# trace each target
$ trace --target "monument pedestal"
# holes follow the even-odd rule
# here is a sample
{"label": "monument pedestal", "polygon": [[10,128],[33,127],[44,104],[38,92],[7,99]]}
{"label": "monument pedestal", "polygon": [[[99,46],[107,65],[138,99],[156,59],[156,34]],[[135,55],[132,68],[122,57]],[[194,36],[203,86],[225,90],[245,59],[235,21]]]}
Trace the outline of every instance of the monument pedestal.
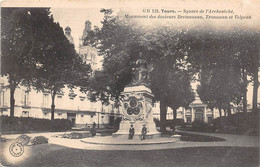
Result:
{"label": "monument pedestal", "polygon": [[149,139],[157,137],[159,137],[161,133],[157,131],[156,126],[153,120],[152,105],[152,100],[153,96],[154,96],[149,88],[143,85],[139,85],[137,86],[129,86],[125,88],[122,94],[123,96],[124,94],[123,105],[123,119],[120,124],[119,129],[117,132],[112,134],[113,137],[128,138],[130,126],[133,125],[133,126],[135,130],[134,139],[138,138],[140,139],[143,126],[144,125],[146,125],[147,131],[146,138]]}

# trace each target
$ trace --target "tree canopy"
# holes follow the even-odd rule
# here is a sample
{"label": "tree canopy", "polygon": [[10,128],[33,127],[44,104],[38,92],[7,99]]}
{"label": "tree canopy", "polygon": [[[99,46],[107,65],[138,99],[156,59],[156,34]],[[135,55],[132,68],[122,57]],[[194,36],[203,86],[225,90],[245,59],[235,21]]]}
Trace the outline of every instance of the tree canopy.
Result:
{"label": "tree canopy", "polygon": [[[2,17],[1,21],[2,25],[1,32],[1,41],[2,45],[1,49],[2,53],[1,58],[2,62],[1,70],[1,74],[7,75],[8,77],[10,92],[10,115],[14,117],[14,103],[15,105],[14,93],[17,86],[22,83],[26,85],[31,78],[32,73],[36,68],[37,61],[35,60],[36,50],[36,45],[40,45],[40,41],[37,41],[37,33],[40,27],[36,26],[41,19],[44,14],[48,16],[49,14],[46,9],[16,8],[2,8],[1,11]],[[37,52],[40,53],[40,51]]]}
{"label": "tree canopy", "polygon": [[[95,34],[94,42],[92,44],[98,48],[100,55],[104,56],[103,65],[103,71],[97,72],[89,87],[91,99],[94,100],[99,99],[106,103],[110,100],[116,101],[120,100],[120,94],[123,90],[131,81],[133,76],[132,71],[134,67],[134,63],[138,58],[139,53],[142,52],[149,65],[151,72],[151,86],[152,91],[155,95],[154,101],[160,101],[162,121],[166,121],[167,106],[177,109],[180,105],[186,107],[193,101],[194,97],[190,86],[191,74],[185,63],[186,53],[186,49],[188,49],[183,42],[185,31],[179,30],[173,30],[166,26],[159,29],[150,29],[149,31],[143,26],[133,21],[113,16],[111,10],[101,10],[105,15],[102,28],[98,28],[94,29],[92,35]],[[165,131],[165,125],[160,129]],[[103,82],[97,82],[101,80]]]}
{"label": "tree canopy", "polygon": [[49,9],[45,8],[3,8],[2,13],[3,18],[2,21],[3,25],[2,38],[2,58],[4,65],[1,72],[8,75],[10,86],[11,95],[10,99],[11,103],[11,117],[14,113],[14,89],[21,83],[28,87],[32,87],[40,91],[50,91],[52,98],[52,119],[54,119],[54,107],[55,109],[54,101],[56,93],[60,91],[64,86],[66,84],[72,87],[75,85],[81,85],[82,83],[87,81],[90,76],[91,69],[89,65],[84,64],[80,57],[77,55],[73,44],[70,44],[59,24],[54,22],[53,18],[50,14]]}

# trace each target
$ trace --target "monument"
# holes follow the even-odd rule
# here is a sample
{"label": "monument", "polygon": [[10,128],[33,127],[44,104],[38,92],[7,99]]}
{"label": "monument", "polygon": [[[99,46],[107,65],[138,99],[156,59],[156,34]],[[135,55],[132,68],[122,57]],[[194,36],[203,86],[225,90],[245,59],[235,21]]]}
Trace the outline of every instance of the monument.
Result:
{"label": "monument", "polygon": [[135,130],[134,138],[140,138],[143,125],[146,125],[147,131],[146,138],[149,139],[154,138],[160,136],[160,132],[157,131],[156,126],[153,120],[152,105],[152,99],[154,96],[149,87],[149,76],[148,63],[143,57],[142,53],[139,53],[139,59],[135,62],[135,66],[133,70],[134,77],[130,84],[125,87],[122,93],[123,97],[122,103],[123,113],[123,118],[120,124],[118,132],[112,134],[113,137],[127,138],[129,134],[129,130],[132,124]]}

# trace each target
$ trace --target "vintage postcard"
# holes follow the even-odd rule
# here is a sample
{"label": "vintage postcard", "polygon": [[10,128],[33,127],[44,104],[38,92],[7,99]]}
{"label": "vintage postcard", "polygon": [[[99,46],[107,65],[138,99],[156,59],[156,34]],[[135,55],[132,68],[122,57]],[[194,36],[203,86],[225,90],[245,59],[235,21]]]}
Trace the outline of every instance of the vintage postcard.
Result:
{"label": "vintage postcard", "polygon": [[14,0],[2,0],[1,5],[1,39],[0,114],[0,146],[1,166],[23,166],[27,167],[42,166],[85,166],[95,167],[100,166],[138,166],[142,167],[159,166],[212,166],[259,167],[259,123],[260,101],[259,93],[260,61],[260,2],[256,0],[162,0],[114,0],[110,1],[100,0],[96,1],[82,0],[28,0],[24,1]]}

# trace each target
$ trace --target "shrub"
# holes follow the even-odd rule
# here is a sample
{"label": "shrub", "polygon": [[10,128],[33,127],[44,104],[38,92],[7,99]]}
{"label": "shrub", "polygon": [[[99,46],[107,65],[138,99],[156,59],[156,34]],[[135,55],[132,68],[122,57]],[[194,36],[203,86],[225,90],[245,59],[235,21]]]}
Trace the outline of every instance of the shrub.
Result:
{"label": "shrub", "polygon": [[82,133],[74,132],[70,134],[69,133],[68,138],[73,139],[79,139],[83,138],[83,134]]}
{"label": "shrub", "polygon": [[122,118],[121,117],[117,117],[114,122],[114,130],[115,132],[119,130],[120,123],[122,120]]}
{"label": "shrub", "polygon": [[156,127],[160,127],[160,120],[157,118],[153,118],[154,123],[155,121]]}
{"label": "shrub", "polygon": [[[184,124],[184,120],[182,119],[178,119],[174,120],[166,120],[166,122],[164,123],[166,127],[172,127],[173,125],[176,126],[182,126]],[[159,126],[163,123],[157,118],[155,118],[153,119],[156,125],[156,127],[161,127]]]}
{"label": "shrub", "polygon": [[250,112],[246,113],[239,113],[233,114],[227,117],[219,117],[213,120],[213,124],[217,127],[218,131],[218,132],[223,133],[240,134],[257,135],[258,135],[259,130],[259,126],[258,122],[259,114],[255,112]]}
{"label": "shrub", "polygon": [[43,119],[34,118],[16,117],[0,116],[1,127],[1,131],[17,131],[21,132],[36,131],[53,131],[66,130],[70,130],[72,127],[72,123],[70,120],[64,119],[57,119],[53,120]]}
{"label": "shrub", "polygon": [[205,132],[207,129],[207,125],[208,127],[207,123],[203,122],[204,121],[194,120],[196,121],[192,122],[192,126],[191,130],[196,131],[200,131]]}
{"label": "shrub", "polygon": [[34,137],[31,141],[32,145],[34,145],[48,143],[49,139],[43,136],[38,136]]}
{"label": "shrub", "polygon": [[18,136],[16,139],[16,141],[20,143],[25,146],[28,145],[29,141],[30,143],[31,138],[28,136],[23,134],[23,135]]}

